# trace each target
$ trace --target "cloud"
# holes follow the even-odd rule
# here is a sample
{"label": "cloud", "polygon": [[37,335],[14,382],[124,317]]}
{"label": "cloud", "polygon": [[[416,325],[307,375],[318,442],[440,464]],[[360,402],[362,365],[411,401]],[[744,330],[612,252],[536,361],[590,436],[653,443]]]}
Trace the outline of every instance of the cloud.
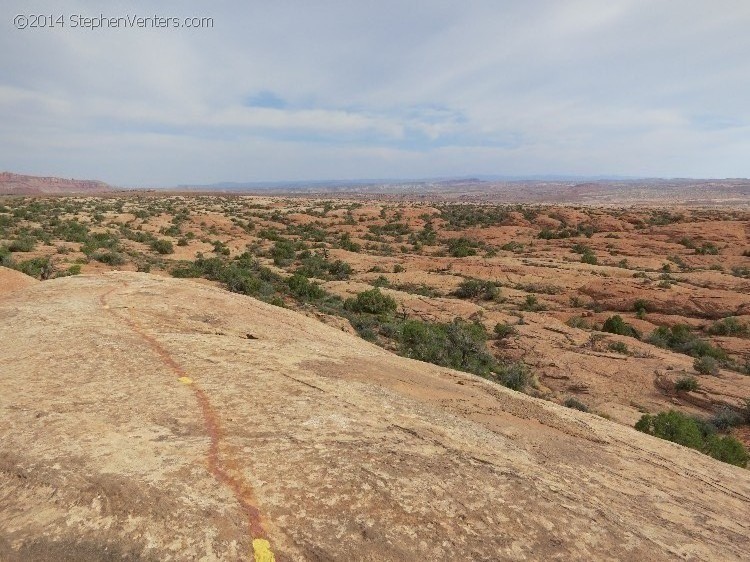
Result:
{"label": "cloud", "polygon": [[664,2],[573,0],[564,2],[438,1],[425,5],[389,0],[377,3],[301,2],[202,3],[198,1],[154,3],[125,1],[104,7],[100,2],[35,2],[33,12],[117,16],[129,14],[214,18],[213,29],[15,30],[11,15],[31,12],[27,2],[12,1],[0,28],[0,169],[101,178],[117,184],[174,184],[201,181],[493,174],[594,174],[726,176],[749,176],[750,78],[750,5],[742,0]]}

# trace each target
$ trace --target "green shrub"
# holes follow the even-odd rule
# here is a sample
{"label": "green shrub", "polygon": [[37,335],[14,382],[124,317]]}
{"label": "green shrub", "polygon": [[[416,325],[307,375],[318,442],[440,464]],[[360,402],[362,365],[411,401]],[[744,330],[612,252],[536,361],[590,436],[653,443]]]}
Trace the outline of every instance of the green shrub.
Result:
{"label": "green shrub", "polygon": [[669,328],[662,326],[653,331],[647,341],[660,347],[666,348],[695,357],[708,356],[720,361],[724,361],[728,358],[725,351],[717,347],[712,346],[709,342],[701,339],[692,333],[688,325],[678,324]]}
{"label": "green shrub", "polygon": [[470,299],[493,300],[498,294],[498,290],[494,282],[477,279],[465,279],[460,284],[454,293],[455,296],[466,299]]}
{"label": "green shrub", "polygon": [[573,316],[567,320],[566,324],[571,327],[581,329],[585,329],[587,330],[592,328],[590,322],[581,316]]}
{"label": "green shrub", "polygon": [[707,356],[702,356],[695,359],[693,366],[698,373],[702,375],[710,375],[717,376],[719,373],[719,363],[713,357]]}
{"label": "green shrub", "polygon": [[708,438],[705,447],[705,453],[723,462],[745,468],[750,458],[747,451],[742,443],[732,436],[725,436],[723,437],[713,436]]}
{"label": "green shrub", "polygon": [[696,378],[691,376],[688,376],[677,379],[674,384],[675,391],[695,391],[699,389],[699,384]]}
{"label": "green shrub", "polygon": [[33,251],[36,244],[36,240],[32,237],[28,236],[23,236],[13,240],[12,240],[8,246],[9,252],[29,252]]}
{"label": "green shrub", "polygon": [[569,397],[563,402],[564,406],[584,412],[588,412],[589,408],[585,404],[574,397]]}
{"label": "green shrub", "polygon": [[742,416],[737,412],[729,407],[724,406],[717,411],[710,419],[709,422],[720,431],[726,431],[741,424],[743,420]]}
{"label": "green shrub", "polygon": [[500,366],[497,370],[496,376],[499,382],[508,388],[520,392],[528,385],[529,377],[528,367],[521,361]]}
{"label": "green shrub", "polygon": [[290,290],[293,295],[300,300],[306,301],[319,299],[325,296],[325,291],[318,285],[312,282],[307,278],[298,274],[293,274],[287,281]]}
{"label": "green shrub", "polygon": [[473,373],[482,376],[487,376],[495,366],[495,360],[486,348],[487,333],[480,323],[471,323],[458,319],[450,323],[432,323],[415,320],[406,320],[397,335],[401,354],[412,358]]}
{"label": "green shrub", "polygon": [[280,266],[285,266],[290,264],[295,258],[295,246],[291,241],[284,239],[277,239],[270,253],[275,265]]}
{"label": "green shrub", "polygon": [[81,273],[82,267],[80,264],[75,264],[73,265],[72,265],[68,268],[67,273],[69,275],[77,275]]}
{"label": "green shrub", "polygon": [[639,331],[632,326],[626,323],[621,316],[615,315],[608,318],[603,324],[602,331],[619,335],[632,337],[639,339],[641,335]]}
{"label": "green shrub", "polygon": [[646,414],[634,425],[637,430],[698,450],[721,461],[742,467],[746,466],[749,459],[748,454],[741,442],[730,436],[718,437],[712,429],[712,425],[692,418],[675,410],[671,410],[654,416]]}
{"label": "green shrub", "polygon": [[0,246],[0,266],[12,268],[14,262],[10,251],[7,246],[2,245],[4,246]]}
{"label": "green shrub", "polygon": [[619,341],[609,342],[608,349],[615,352],[623,354],[628,354],[629,350],[627,345],[623,342]]}
{"label": "green shrub", "polygon": [[517,329],[513,326],[509,324],[503,323],[497,323],[494,328],[494,332],[496,336],[496,339],[501,340],[517,334],[518,333]]}
{"label": "green shrub", "polygon": [[585,252],[584,252],[581,258],[581,262],[584,263],[592,265],[596,265],[598,262],[598,260],[595,254],[589,250]]}
{"label": "green shrub", "polygon": [[643,299],[636,299],[633,304],[633,311],[641,315],[645,315],[645,313],[651,311],[652,308],[649,302]]}
{"label": "green shrub", "polygon": [[158,239],[151,242],[150,247],[151,249],[159,254],[163,255],[170,254],[174,253],[173,245],[171,241],[164,239]]}
{"label": "green shrub", "polygon": [[380,315],[394,313],[398,305],[393,297],[383,294],[377,287],[372,289],[361,292],[354,298],[347,299],[344,304],[344,308],[353,312]]}
{"label": "green shrub", "polygon": [[479,245],[479,243],[473,240],[463,237],[448,240],[447,244],[449,253],[452,257],[456,257],[458,258],[476,255],[476,249]]}
{"label": "green shrub", "polygon": [[125,264],[127,261],[124,255],[115,251],[111,251],[102,250],[93,252],[90,257],[95,260],[112,266],[117,266]]}
{"label": "green shrub", "polygon": [[54,269],[50,260],[49,257],[38,257],[18,263],[14,265],[14,268],[32,277],[43,280],[53,277]]}
{"label": "green shrub", "polygon": [[81,248],[81,251],[88,256],[92,257],[96,250],[101,249],[111,250],[112,252],[116,252],[119,247],[119,240],[116,234],[106,232],[101,232],[97,233],[91,233],[86,239]]}
{"label": "green shrub", "polygon": [[719,253],[719,249],[711,242],[704,242],[700,247],[695,249],[695,254],[708,255],[716,255]]}
{"label": "green shrub", "polygon": [[698,450],[702,448],[704,440],[697,423],[691,418],[675,410],[671,410],[667,412],[662,412],[655,416],[646,414],[636,423],[635,428],[639,431]]}
{"label": "green shrub", "polygon": [[522,306],[522,310],[534,312],[545,310],[546,307],[542,304],[538,302],[538,298],[534,295],[526,295],[524,303]]}
{"label": "green shrub", "polygon": [[736,317],[728,317],[716,322],[708,328],[708,333],[712,335],[727,336],[747,336],[750,331],[750,327],[746,324],[740,323]]}

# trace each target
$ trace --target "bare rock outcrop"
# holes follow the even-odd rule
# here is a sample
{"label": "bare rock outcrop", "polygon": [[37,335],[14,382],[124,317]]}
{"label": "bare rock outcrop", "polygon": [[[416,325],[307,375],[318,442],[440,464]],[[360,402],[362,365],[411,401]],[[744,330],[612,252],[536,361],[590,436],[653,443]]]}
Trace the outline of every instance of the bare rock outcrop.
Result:
{"label": "bare rock outcrop", "polygon": [[0,560],[135,560],[236,559],[291,560],[693,560],[743,560],[750,550],[750,472],[597,417],[519,394],[474,376],[398,357],[319,321],[207,285],[135,273],[115,272],[103,275],[59,278],[6,294],[0,301],[0,536]]}
{"label": "bare rock outcrop", "polygon": [[7,172],[0,172],[0,195],[25,195],[50,194],[97,193],[112,191],[112,187],[104,182],[93,180],[82,180],[53,177],[45,177],[24,175]]}

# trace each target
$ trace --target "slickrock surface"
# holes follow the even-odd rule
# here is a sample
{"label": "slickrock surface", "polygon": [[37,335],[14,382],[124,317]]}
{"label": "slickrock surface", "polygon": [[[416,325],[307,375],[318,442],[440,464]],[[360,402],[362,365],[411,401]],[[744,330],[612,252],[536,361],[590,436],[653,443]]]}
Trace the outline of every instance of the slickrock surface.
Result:
{"label": "slickrock surface", "polygon": [[135,273],[114,272],[103,275],[59,278],[0,295],[0,560],[240,560],[275,556],[276,560],[742,560],[750,550],[750,472],[603,419],[519,394],[473,376],[398,357],[357,338],[299,314],[202,284]]}
{"label": "slickrock surface", "polygon": [[35,279],[18,271],[0,266],[0,295],[12,292],[38,283],[38,280]]}

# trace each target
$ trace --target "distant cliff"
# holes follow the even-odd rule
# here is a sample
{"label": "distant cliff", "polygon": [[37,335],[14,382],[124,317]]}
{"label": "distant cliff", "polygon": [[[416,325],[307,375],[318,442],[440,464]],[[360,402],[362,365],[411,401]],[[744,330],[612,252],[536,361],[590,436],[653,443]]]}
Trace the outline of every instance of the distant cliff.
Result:
{"label": "distant cliff", "polygon": [[66,194],[71,193],[97,193],[113,190],[111,186],[103,182],[94,180],[81,180],[53,177],[42,177],[16,174],[8,172],[0,172],[0,195]]}

